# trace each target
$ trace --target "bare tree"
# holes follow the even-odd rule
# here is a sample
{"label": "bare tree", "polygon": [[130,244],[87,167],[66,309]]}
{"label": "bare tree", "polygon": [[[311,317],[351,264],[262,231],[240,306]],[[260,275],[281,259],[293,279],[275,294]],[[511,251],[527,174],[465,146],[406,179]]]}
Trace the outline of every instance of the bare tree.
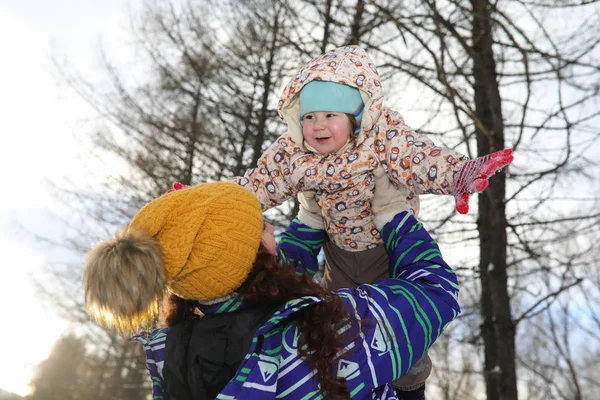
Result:
{"label": "bare tree", "polygon": [[[31,399],[107,399],[145,399],[148,388],[146,376],[139,373],[140,368],[124,368],[127,363],[133,358],[131,352],[140,350],[130,346],[119,358],[112,357],[113,363],[107,363],[100,354],[88,350],[89,343],[86,339],[69,334],[58,339],[48,358],[39,365],[31,384],[33,391]],[[119,352],[119,346],[116,342],[113,351]]]}
{"label": "bare tree", "polygon": [[86,367],[86,351],[84,342],[80,339],[74,336],[65,336],[57,341],[48,359],[43,362],[38,366],[36,374],[31,383],[33,388],[32,399],[62,399],[67,398],[78,399],[82,399],[86,397],[85,391],[87,374],[89,371]]}
{"label": "bare tree", "polygon": [[[471,234],[468,226],[458,231],[452,224],[437,231],[442,235],[458,235],[462,243],[477,238],[479,251],[477,273],[480,285],[479,305],[482,319],[480,331],[485,357],[484,375],[488,399],[517,399],[516,336],[518,324],[538,312],[558,296],[581,282],[572,263],[562,263],[552,255],[560,239],[550,232],[572,221],[568,233],[581,237],[588,233],[591,221],[597,221],[598,214],[594,209],[560,208],[562,194],[559,186],[595,165],[591,158],[590,145],[597,142],[600,136],[590,123],[598,118],[597,107],[593,107],[598,91],[599,65],[595,50],[600,39],[597,5],[589,3],[472,0],[468,1],[441,1],[405,2],[371,1],[372,12],[387,17],[390,26],[396,29],[401,41],[363,43],[386,61],[383,67],[392,76],[407,76],[429,93],[425,101],[434,104],[434,112],[447,121],[435,133],[444,135],[443,139],[465,148],[472,156],[482,156],[509,146],[517,150],[517,161],[511,170],[511,185],[507,196],[507,174],[503,172],[491,179],[489,188],[478,199],[477,235]],[[582,13],[586,34],[579,36],[580,28],[559,30],[550,22],[567,12]],[[537,284],[538,294],[528,297],[524,306],[522,291],[544,273],[556,278],[544,285]],[[516,316],[511,310],[516,298],[523,309]],[[431,129],[438,122],[430,118],[423,130]],[[527,155],[528,162],[518,162],[519,151]],[[542,136],[562,145],[558,148],[549,145]],[[451,215],[437,219],[439,225],[449,219],[456,219]],[[381,32],[390,36],[390,28],[381,27]],[[547,259],[557,260],[548,268]],[[549,90],[556,90],[551,97],[545,94]],[[584,199],[573,196],[573,203]]]}
{"label": "bare tree", "polygon": [[163,193],[175,181],[192,184],[208,180],[227,179],[248,169],[282,127],[276,120],[274,93],[281,85],[288,61],[278,34],[284,25],[286,8],[273,1],[238,2],[191,2],[183,4],[165,1],[146,2],[140,12],[132,17],[132,30],[140,60],[132,73],[101,52],[102,67],[106,74],[104,81],[90,81],[56,58],[57,71],[62,79],[99,112],[100,117],[94,126],[88,167],[92,175],[101,167],[117,162],[124,166],[119,172],[101,180],[101,185],[84,187],[80,184],[68,183],[52,187],[56,196],[73,212],[64,223],[71,229],[65,239],[52,245],[63,247],[74,254],[74,262],[50,264],[47,276],[38,280],[40,292],[67,320],[80,324],[84,336],[78,339],[91,350],[81,356],[94,365],[96,380],[88,384],[97,394],[110,393],[111,398],[135,398],[140,393],[148,390],[143,352],[138,344],[126,342],[114,331],[101,329],[90,323],[85,311],[81,283],[82,257],[93,242],[110,236],[119,225],[126,223],[145,202]]}
{"label": "bare tree", "polygon": [[[450,200],[438,197],[427,201],[420,216],[454,258],[461,278],[463,323],[437,350],[437,384],[445,399],[475,397],[480,387],[489,400],[517,399],[517,384],[527,388],[529,398],[579,398],[598,391],[598,380],[582,371],[597,359],[599,317],[593,306],[600,297],[597,263],[592,256],[598,253],[597,236],[600,217],[597,159],[600,67],[598,52],[600,29],[598,3],[593,1],[477,0],[311,0],[193,1],[181,3],[160,0],[148,3],[132,26],[143,58],[138,61],[142,74],[129,75],[106,57],[102,58],[108,80],[99,86],[58,65],[64,79],[101,114],[94,143],[102,152],[100,158],[113,157],[127,165],[122,174],[108,178],[99,190],[64,193],[66,203],[80,206],[86,216],[69,245],[83,250],[90,241],[126,221],[142,203],[162,193],[174,180],[189,183],[230,178],[251,167],[267,145],[284,129],[274,112],[280,88],[307,60],[326,49],[350,43],[362,45],[374,57],[382,76],[390,106],[407,111],[406,118],[414,128],[446,146],[458,148],[474,158],[508,147],[515,148],[515,165],[493,177],[469,217],[456,216]],[[576,338],[589,341],[595,350],[584,357],[571,343]],[[561,358],[560,373],[545,366],[544,352]],[[536,343],[526,339],[527,331],[545,332]],[[543,385],[557,376],[561,377],[549,390]],[[574,315],[587,315],[585,325]],[[84,318],[81,307],[75,317]],[[571,330],[559,329],[568,322]]]}
{"label": "bare tree", "polygon": [[[430,379],[428,383],[429,393],[433,394],[432,398],[443,400],[474,400],[478,398],[477,393],[480,392],[481,386],[475,376],[477,374],[475,361],[471,356],[466,346],[462,346],[456,340],[456,334],[453,334],[454,327],[436,342],[436,351],[433,359],[434,365],[432,372],[434,379]],[[456,363],[457,358],[461,359],[461,363]],[[429,384],[431,381],[433,385]]]}

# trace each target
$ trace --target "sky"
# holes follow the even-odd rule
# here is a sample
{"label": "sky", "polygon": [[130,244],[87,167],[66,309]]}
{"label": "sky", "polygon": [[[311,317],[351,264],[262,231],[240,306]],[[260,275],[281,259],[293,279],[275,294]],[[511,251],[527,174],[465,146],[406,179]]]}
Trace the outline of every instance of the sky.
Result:
{"label": "sky", "polygon": [[4,362],[0,363],[0,389],[24,395],[29,392],[28,382],[36,364],[46,358],[54,342],[59,336],[73,328],[58,317],[54,311],[37,298],[32,278],[40,275],[45,265],[64,256],[35,241],[33,234],[57,238],[63,230],[50,215],[64,212],[49,193],[45,181],[57,182],[66,177],[75,180],[83,178],[77,175],[80,151],[74,136],[85,134],[83,121],[94,115],[93,110],[68,88],[58,83],[51,59],[52,52],[60,54],[84,73],[92,71],[97,64],[98,44],[101,39],[106,48],[118,48],[125,34],[131,0],[0,0],[0,133],[3,141],[0,147],[0,179],[4,183],[0,200],[0,251],[3,256],[2,277],[3,288],[0,292],[3,326],[0,332]]}

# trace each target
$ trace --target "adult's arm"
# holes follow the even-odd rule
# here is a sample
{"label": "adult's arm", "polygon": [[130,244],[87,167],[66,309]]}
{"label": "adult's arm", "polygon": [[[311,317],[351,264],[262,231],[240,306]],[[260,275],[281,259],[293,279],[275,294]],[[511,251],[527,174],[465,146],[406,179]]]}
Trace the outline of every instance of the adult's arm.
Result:
{"label": "adult's arm", "polygon": [[385,225],[382,234],[386,247],[390,254],[390,278],[375,284],[362,285],[354,289],[342,289],[337,292],[342,298],[349,313],[360,322],[360,326],[354,325],[347,332],[347,339],[337,367],[338,375],[346,378],[349,390],[356,395],[397,379],[406,373],[421,357],[438,338],[449,323],[460,314],[460,308],[457,301],[458,287],[456,275],[443,259],[438,246],[421,224],[409,212],[401,212],[389,223]]}
{"label": "adult's arm", "polygon": [[164,356],[165,346],[168,328],[161,328],[153,331],[148,334],[142,334],[129,339],[132,341],[137,341],[143,345],[146,355],[146,367],[149,372],[152,384],[152,400],[165,400],[165,395],[163,387],[164,383],[162,372],[164,361]]}
{"label": "adult's arm", "polygon": [[326,232],[322,229],[314,229],[302,223],[299,218],[295,218],[290,224],[286,230],[281,234],[277,248],[277,254],[281,261],[288,264],[294,265],[298,274],[307,273],[313,277],[319,269],[318,259],[318,255],[326,237]]}

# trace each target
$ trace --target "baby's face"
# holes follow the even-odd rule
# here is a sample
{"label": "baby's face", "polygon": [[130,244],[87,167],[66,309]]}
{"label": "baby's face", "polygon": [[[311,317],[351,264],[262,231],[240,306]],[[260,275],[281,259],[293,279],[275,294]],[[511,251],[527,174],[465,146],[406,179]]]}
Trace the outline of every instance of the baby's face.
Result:
{"label": "baby's face", "polygon": [[344,146],[351,134],[353,129],[351,121],[345,113],[337,112],[316,111],[304,114],[303,129],[303,133],[304,139],[308,145],[317,150],[319,154],[325,154],[334,153]]}

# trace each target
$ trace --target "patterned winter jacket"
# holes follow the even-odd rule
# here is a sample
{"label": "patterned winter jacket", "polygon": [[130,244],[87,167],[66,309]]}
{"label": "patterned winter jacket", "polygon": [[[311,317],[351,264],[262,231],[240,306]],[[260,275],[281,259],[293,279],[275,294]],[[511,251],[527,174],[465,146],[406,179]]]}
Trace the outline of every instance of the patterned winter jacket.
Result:
{"label": "patterned winter jacket", "polygon": [[[465,156],[445,148],[437,146],[425,136],[417,133],[407,126],[399,113],[383,107],[383,97],[380,79],[376,68],[364,50],[354,45],[332,50],[310,61],[290,82],[285,89],[278,105],[279,114],[288,126],[288,131],[276,140],[265,152],[259,160],[256,168],[250,170],[243,176],[233,180],[254,192],[265,210],[278,205],[302,191],[314,190],[321,209],[328,235],[337,246],[348,251],[362,251],[382,244],[380,235],[373,223],[371,209],[374,187],[373,172],[380,163],[392,182],[404,192],[400,196],[406,198],[406,210],[411,209],[415,216],[419,214],[419,194],[450,194],[454,175],[467,160]],[[339,82],[359,88],[365,105],[360,131],[356,138],[334,154],[321,155],[310,152],[304,147],[299,115],[299,93],[304,85],[313,80],[323,80]]]}
{"label": "patterned winter jacket", "polygon": [[[345,378],[351,397],[357,399],[398,399],[390,382],[405,374],[436,340],[445,328],[460,312],[457,301],[458,287],[455,273],[444,261],[437,245],[420,223],[410,213],[402,212],[386,225],[382,233],[386,246],[390,252],[390,273],[394,278],[371,284],[362,285],[354,289],[343,289],[336,292],[342,299],[347,313],[362,324],[362,331],[339,354],[334,370],[337,376]],[[303,297],[284,304],[256,333],[246,356],[236,373],[216,399],[322,399],[317,375],[297,353],[298,327],[293,315],[323,300],[315,297]],[[150,334],[136,339],[144,344],[147,357],[147,365],[152,379],[154,399],[168,399],[163,392],[163,380],[164,350],[168,329],[158,329]],[[325,234],[294,222],[286,233],[288,241],[298,234],[303,242],[308,238],[317,243]],[[202,311],[215,314],[238,310],[245,305],[237,299],[233,298]],[[310,246],[291,249],[290,260],[305,260],[316,266]],[[263,342],[260,351],[256,352],[258,337]]]}

